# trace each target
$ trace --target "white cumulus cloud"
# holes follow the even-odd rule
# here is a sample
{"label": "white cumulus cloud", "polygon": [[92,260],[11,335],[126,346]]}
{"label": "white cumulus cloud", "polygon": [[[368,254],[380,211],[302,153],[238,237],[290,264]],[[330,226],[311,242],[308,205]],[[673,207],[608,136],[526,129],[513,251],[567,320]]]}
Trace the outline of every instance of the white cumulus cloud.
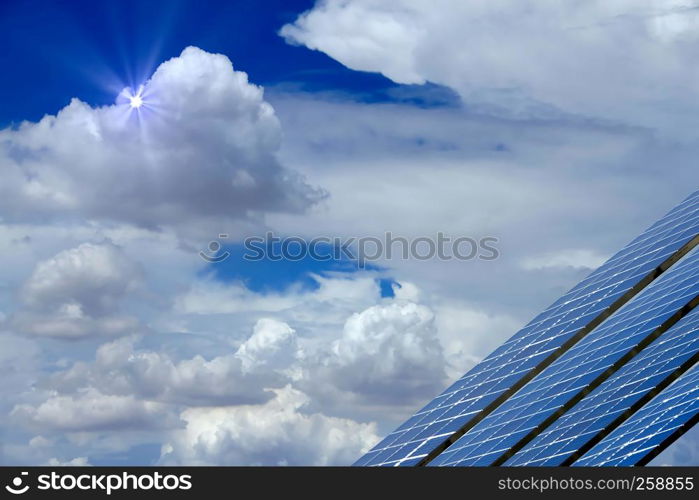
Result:
{"label": "white cumulus cloud", "polygon": [[330,353],[322,355],[317,376],[311,376],[309,383],[315,382],[319,391],[329,382],[334,389],[349,393],[358,402],[372,402],[386,405],[413,402],[436,392],[445,381],[445,361],[434,323],[434,315],[430,309],[420,304],[400,301],[384,305],[373,306],[351,316],[345,323],[341,337],[331,344]]}
{"label": "white cumulus cloud", "polygon": [[10,415],[17,421],[44,430],[72,432],[152,428],[173,425],[173,421],[167,419],[165,406],[159,403],[139,400],[133,396],[106,395],[93,388],[89,388],[70,395],[53,394],[37,406],[23,404],[15,407]]}
{"label": "white cumulus cloud", "polygon": [[140,286],[143,276],[141,268],[127,257],[119,247],[109,242],[98,244],[84,243],[74,248],[62,251],[52,258],[39,262],[20,290],[21,309],[9,319],[9,324],[19,332],[48,337],[73,339],[96,335],[116,335],[136,332],[139,323],[135,318],[120,313],[120,305],[126,297]]}
{"label": "white cumulus cloud", "polygon": [[254,327],[253,333],[237,350],[208,359],[198,354],[190,358],[179,359],[168,353],[136,348],[137,338],[127,337],[99,346],[93,362],[76,362],[69,369],[53,374],[47,383],[49,389],[66,394],[73,394],[93,389],[108,395],[131,395],[143,400],[197,406],[262,403],[271,396],[263,390],[269,387],[281,387],[289,381],[287,372],[297,358],[296,333],[285,323],[270,319],[260,319]]}
{"label": "white cumulus cloud", "polygon": [[308,402],[308,396],[289,386],[274,391],[274,398],[264,405],[209,408],[191,408],[184,411],[180,418],[186,422],[186,429],[172,432],[170,440],[163,446],[162,463],[168,465],[332,465],[351,463],[378,440],[374,425],[358,423],[351,420],[304,412],[304,407]]}
{"label": "white cumulus cloud", "polygon": [[218,234],[236,223],[256,221],[265,212],[301,212],[323,196],[322,192],[307,185],[299,175],[283,167],[276,157],[281,138],[279,123],[271,106],[264,100],[262,89],[248,82],[246,74],[235,70],[226,56],[188,47],[180,55],[161,64],[144,86],[143,94],[144,104],[138,111],[132,110],[127,102],[95,108],[75,98],[55,115],[47,115],[38,123],[24,122],[19,127],[0,130],[0,169],[4,178],[0,190],[0,211],[5,222],[77,219],[123,222],[153,229],[172,227],[181,234]]}

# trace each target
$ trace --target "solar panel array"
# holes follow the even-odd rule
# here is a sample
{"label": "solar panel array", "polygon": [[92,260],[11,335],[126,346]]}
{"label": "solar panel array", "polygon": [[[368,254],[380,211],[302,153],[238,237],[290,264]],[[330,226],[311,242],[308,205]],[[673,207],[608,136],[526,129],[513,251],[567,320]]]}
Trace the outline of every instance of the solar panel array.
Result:
{"label": "solar panel array", "polygon": [[490,465],[533,430],[565,405],[582,390],[633,349],[690,301],[699,295],[699,252],[694,252],[653,282],[628,304],[590,333],[514,395],[436,458],[430,465]]}
{"label": "solar panel array", "polygon": [[699,366],[696,366],[659,394],[653,400],[643,407],[621,426],[572,465],[578,466],[608,466],[637,465],[656,447],[699,415]]}
{"label": "solar panel array", "polygon": [[[450,456],[453,463],[461,463],[456,457],[457,444],[476,430],[482,428],[481,424],[498,413],[501,407],[520,393],[515,390],[528,386],[539,376],[529,379],[550,364],[556,356],[590,333],[609,314],[614,312],[697,241],[699,233],[699,191],[690,196],[528,324],[496,350],[357,461],[355,465],[419,465],[443,448],[460,433],[468,433],[434,460],[434,464],[443,462],[442,455]],[[507,435],[501,445],[493,447],[490,451],[502,451],[502,446],[518,439],[502,428]],[[482,460],[488,461],[491,455],[483,448]],[[613,316],[620,314],[632,304],[628,304]],[[582,376],[578,383],[588,379]]]}
{"label": "solar panel array", "polygon": [[506,462],[505,466],[557,466],[574,459],[577,451],[612,425],[618,425],[632,407],[647,400],[658,386],[665,385],[673,381],[674,375],[693,366],[699,353],[699,308],[694,310],[643,350],[611,378],[588,395]]}

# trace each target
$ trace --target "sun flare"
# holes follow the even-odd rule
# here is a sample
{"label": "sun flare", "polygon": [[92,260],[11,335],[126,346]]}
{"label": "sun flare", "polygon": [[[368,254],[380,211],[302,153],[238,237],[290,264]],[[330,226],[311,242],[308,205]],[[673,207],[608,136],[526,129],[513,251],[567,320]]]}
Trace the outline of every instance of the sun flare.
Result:
{"label": "sun flare", "polygon": [[138,94],[129,97],[130,103],[131,108],[135,108],[136,109],[140,108],[143,104],[143,100],[140,94]]}

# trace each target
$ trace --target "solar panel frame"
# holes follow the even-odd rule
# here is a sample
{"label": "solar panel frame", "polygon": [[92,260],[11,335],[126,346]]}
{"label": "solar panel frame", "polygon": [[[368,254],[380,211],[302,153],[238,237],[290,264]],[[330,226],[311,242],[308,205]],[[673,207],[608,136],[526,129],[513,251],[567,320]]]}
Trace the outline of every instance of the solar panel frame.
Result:
{"label": "solar panel frame", "polygon": [[[458,432],[463,432],[497,406],[521,385],[560,350],[568,348],[566,343],[575,343],[577,337],[585,334],[585,328],[602,319],[619,302],[623,303],[696,244],[699,223],[698,219],[699,191],[691,195],[529,323],[490,355],[424,407],[357,461],[354,465],[412,465],[416,456],[423,463],[458,437]],[[506,373],[506,367],[512,367],[510,373]],[[517,364],[523,358],[527,362]]]}
{"label": "solar panel frame", "polygon": [[696,423],[699,418],[699,364],[697,364],[635,413],[635,414],[571,465],[576,466],[621,466],[644,465]]}
{"label": "solar panel frame", "polygon": [[683,309],[690,302],[692,309],[699,301],[699,252],[694,251],[644,289],[641,293],[574,346],[520,390],[432,461],[431,465],[497,465],[525,441],[554,421],[563,410],[585,394],[581,391],[592,389],[610,375],[610,367],[633,355],[633,350],[642,348],[644,343],[652,341],[651,335],[659,335],[673,318],[677,321],[690,311]]}

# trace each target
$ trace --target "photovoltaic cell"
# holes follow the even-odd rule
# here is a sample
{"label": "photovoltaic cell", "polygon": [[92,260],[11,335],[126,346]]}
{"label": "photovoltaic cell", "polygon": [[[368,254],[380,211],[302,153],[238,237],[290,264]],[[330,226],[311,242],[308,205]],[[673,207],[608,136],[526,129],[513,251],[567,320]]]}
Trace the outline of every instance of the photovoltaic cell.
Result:
{"label": "photovoltaic cell", "polygon": [[636,465],[679,429],[686,425],[699,414],[699,365],[695,365],[691,370],[683,375],[639,410],[619,427],[575,462],[572,466],[625,466]]}
{"label": "photovoltaic cell", "polygon": [[543,360],[601,314],[699,233],[699,192],[696,192],[662,218],[534,319],[511,338],[357,461],[354,465],[414,465],[519,381]]}
{"label": "photovoltaic cell", "polygon": [[582,390],[699,294],[699,252],[694,251],[654,281],[637,296],[580,341],[515,394],[432,461],[430,465],[490,465],[529,433],[560,409]]}
{"label": "photovoltaic cell", "polygon": [[671,376],[681,367],[685,369],[695,361],[699,348],[699,309],[698,307],[644,349],[612,377],[593,391],[562,416],[557,421],[504,463],[507,466],[556,466],[561,465],[583,446],[636,404],[648,399],[648,395],[663,381],[671,380]]}

